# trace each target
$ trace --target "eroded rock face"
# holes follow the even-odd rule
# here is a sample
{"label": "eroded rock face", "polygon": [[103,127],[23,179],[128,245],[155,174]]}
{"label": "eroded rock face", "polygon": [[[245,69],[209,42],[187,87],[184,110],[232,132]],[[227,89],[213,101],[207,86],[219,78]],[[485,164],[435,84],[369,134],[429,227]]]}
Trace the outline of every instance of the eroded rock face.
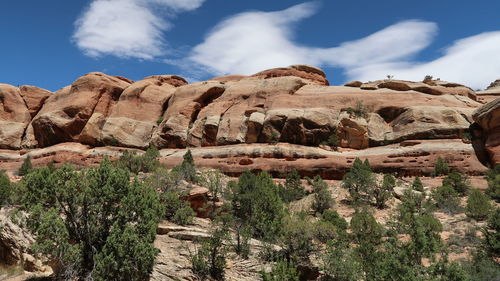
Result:
{"label": "eroded rock face", "polygon": [[411,90],[431,95],[459,95],[467,97],[473,100],[476,100],[476,95],[474,91],[468,87],[455,83],[437,80],[430,80],[421,82],[417,82],[398,80],[391,80],[380,80],[372,82],[365,83],[359,86],[362,89],[370,90],[381,89],[389,89],[397,91],[409,91]]}
{"label": "eroded rock face", "polygon": [[477,91],[476,93],[480,101],[486,103],[490,102],[498,98],[500,98],[500,79],[495,80],[497,81],[492,82],[489,86],[489,87],[482,91]]}
{"label": "eroded rock face", "polygon": [[19,88],[5,84],[0,84],[0,148],[13,149],[19,149],[21,146],[21,142],[23,134],[31,119],[30,112],[23,99]]}
{"label": "eroded rock face", "polygon": [[498,98],[493,101],[479,108],[474,112],[473,117],[474,121],[479,125],[480,132],[476,132],[480,136],[476,136],[480,141],[480,145],[484,148],[489,155],[490,163],[493,166],[500,163],[500,98]]}
{"label": "eroded rock face", "polygon": [[294,65],[289,67],[283,68],[276,68],[267,70],[257,73],[251,76],[266,79],[277,77],[291,76],[295,77],[299,77],[309,81],[315,84],[324,85],[328,87],[329,83],[324,72],[320,69],[312,66],[306,65]]}
{"label": "eroded rock face", "polygon": [[102,130],[101,142],[110,145],[117,145],[127,147],[147,148],[149,145],[153,131],[156,128],[170,98],[178,87],[188,84],[185,80],[178,76],[152,76],[131,85],[124,90],[115,106],[113,107],[109,116],[105,121]]}
{"label": "eroded rock face", "polygon": [[43,105],[47,98],[51,96],[53,93],[47,90],[33,86],[26,85],[20,87],[20,93],[25,102],[26,105],[32,118],[36,115]]}
{"label": "eroded rock face", "polygon": [[85,143],[94,143],[98,141],[96,138],[96,128],[100,127],[108,115],[110,109],[117,100],[122,92],[130,83],[122,79],[110,76],[100,73],[90,73],[76,80],[71,86],[62,89],[47,99],[43,107],[33,119],[31,123],[33,130],[34,138],[39,146],[43,147],[63,142],[74,141],[76,142],[81,141]]}

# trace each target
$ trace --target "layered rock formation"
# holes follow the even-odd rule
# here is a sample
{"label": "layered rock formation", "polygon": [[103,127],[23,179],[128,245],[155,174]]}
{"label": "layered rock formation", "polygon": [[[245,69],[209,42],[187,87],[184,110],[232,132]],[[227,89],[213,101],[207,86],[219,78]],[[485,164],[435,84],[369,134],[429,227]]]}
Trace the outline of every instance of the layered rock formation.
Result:
{"label": "layered rock formation", "polygon": [[490,102],[498,98],[500,98],[500,79],[495,80],[497,81],[492,82],[489,86],[489,87],[482,91],[477,91],[476,94],[479,100],[483,102]]}
{"label": "layered rock formation", "polygon": [[479,153],[487,153],[482,160],[489,160],[489,164],[493,166],[500,163],[500,98],[498,98],[493,101],[477,109],[474,113],[473,117],[476,123],[471,126],[476,139],[477,149]]}
{"label": "layered rock formation", "polygon": [[[0,149],[31,149],[48,147],[67,142],[82,143],[91,147],[110,146],[144,149],[153,145],[161,149],[178,149],[194,147],[225,146],[260,143],[283,143],[296,144],[293,149],[299,151],[306,148],[301,146],[317,147],[337,138],[339,147],[354,149],[364,149],[415,140],[459,140],[463,138],[471,125],[473,112],[482,105],[477,99],[474,91],[463,85],[437,80],[418,82],[394,80],[383,80],[365,83],[354,81],[342,86],[330,86],[323,71],[311,66],[296,65],[284,68],[266,70],[251,76],[234,75],[214,78],[208,81],[189,84],[182,77],[170,75],[152,76],[136,82],[120,77],[97,73],[90,73],[77,79],[73,84],[54,93],[30,86],[16,87],[0,84]],[[484,131],[490,135],[498,129],[490,124],[485,124]],[[487,147],[495,147],[494,142],[489,139]]]}

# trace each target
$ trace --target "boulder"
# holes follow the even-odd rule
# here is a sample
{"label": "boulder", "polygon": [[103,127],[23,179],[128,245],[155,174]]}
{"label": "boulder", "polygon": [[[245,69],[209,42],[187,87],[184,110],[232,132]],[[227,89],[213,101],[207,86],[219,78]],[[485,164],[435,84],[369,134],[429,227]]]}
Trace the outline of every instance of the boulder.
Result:
{"label": "boulder", "polygon": [[43,147],[63,142],[80,141],[87,143],[97,143],[96,132],[102,125],[112,106],[118,99],[124,89],[130,85],[130,83],[122,79],[101,73],[94,72],[79,78],[69,87],[63,88],[47,99],[43,107],[33,119],[31,123],[33,127],[33,134],[38,146]]}
{"label": "boulder", "polygon": [[153,131],[158,125],[165,110],[168,101],[175,91],[177,87],[188,84],[185,80],[178,76],[152,76],[131,85],[124,90],[116,104],[102,126],[102,134],[101,139],[103,143],[127,147],[142,148],[148,148]]}
{"label": "boulder", "polygon": [[0,148],[13,149],[17,149],[21,148],[21,143],[24,132],[30,121],[31,117],[30,112],[23,99],[19,88],[5,84],[0,84]]}
{"label": "boulder", "polygon": [[346,113],[342,113],[339,119],[340,119],[339,125],[336,132],[339,137],[339,146],[343,147],[359,149],[363,149],[369,147],[368,126],[366,119],[360,117],[356,117],[350,116]]}

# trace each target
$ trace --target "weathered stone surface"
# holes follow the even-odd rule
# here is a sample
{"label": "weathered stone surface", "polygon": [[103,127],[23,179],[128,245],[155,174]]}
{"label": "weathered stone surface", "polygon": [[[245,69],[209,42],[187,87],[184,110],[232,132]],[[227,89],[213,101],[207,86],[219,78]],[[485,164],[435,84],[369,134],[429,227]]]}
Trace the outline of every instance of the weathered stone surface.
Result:
{"label": "weathered stone surface", "polygon": [[267,79],[276,77],[293,76],[302,78],[316,84],[328,86],[329,83],[324,72],[320,69],[312,66],[304,65],[291,65],[293,66],[282,68],[276,68],[262,71],[251,76],[256,77]]}
{"label": "weathered stone surface", "polygon": [[115,106],[111,110],[109,117],[105,119],[104,125],[102,127],[102,143],[128,147],[147,148],[149,145],[153,131],[157,126],[169,100],[175,91],[176,87],[188,84],[183,78],[176,76],[152,76],[131,85],[124,90]]}
{"label": "weathered stone surface", "polygon": [[474,121],[478,124],[481,129],[480,135],[475,137],[479,139],[478,143],[481,148],[486,150],[489,155],[490,163],[492,165],[500,164],[500,97],[491,102],[479,108],[474,112],[473,117]]}
{"label": "weathered stone surface", "polygon": [[178,88],[170,99],[168,104],[168,108],[163,117],[163,121],[153,135],[151,143],[157,147],[187,147],[189,135],[189,129],[194,122],[198,118],[200,111],[223,93],[225,89],[224,85],[219,82],[213,81],[207,81],[183,86]]}
{"label": "weathered stone surface", "polygon": [[21,142],[24,131],[31,119],[30,113],[21,95],[19,88],[5,84],[0,84],[0,148],[15,149],[19,149],[21,146]]}
{"label": "weathered stone surface", "polygon": [[33,127],[34,139],[36,139],[37,145],[42,147],[69,141],[80,141],[80,136],[83,130],[82,141],[87,142],[91,142],[95,141],[94,136],[96,130],[95,128],[100,126],[113,103],[117,101],[124,88],[131,84],[121,79],[100,73],[89,73],[75,81],[71,86],[62,89],[47,99],[43,107],[33,119],[31,123]]}
{"label": "weathered stone surface", "polygon": [[46,99],[52,95],[53,93],[47,90],[33,86],[26,85],[20,87],[20,93],[28,109],[32,118],[36,115],[43,105]]}
{"label": "weathered stone surface", "polygon": [[474,91],[468,87],[456,83],[452,83],[444,81],[436,80],[432,80],[421,82],[417,82],[398,80],[394,80],[380,80],[372,82],[365,83],[360,86],[361,89],[372,90],[385,88],[394,90],[399,91],[409,91],[411,90],[427,94],[434,95],[459,95],[467,97],[471,99],[476,100],[476,95]]}

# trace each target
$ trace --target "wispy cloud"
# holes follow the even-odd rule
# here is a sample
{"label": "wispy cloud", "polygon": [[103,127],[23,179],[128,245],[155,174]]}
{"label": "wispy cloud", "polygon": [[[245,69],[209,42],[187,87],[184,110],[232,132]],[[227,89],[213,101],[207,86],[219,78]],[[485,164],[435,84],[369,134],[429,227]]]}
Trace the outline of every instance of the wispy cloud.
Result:
{"label": "wispy cloud", "polygon": [[76,28],[73,39],[78,47],[88,55],[95,57],[103,55],[111,55],[128,58],[150,59],[165,54],[166,42],[163,33],[172,26],[169,20],[178,13],[196,9],[202,5],[205,0],[94,0],[87,9],[76,22]]}
{"label": "wispy cloud", "polygon": [[323,67],[328,66],[343,68],[348,79],[372,80],[384,78],[388,73],[398,78],[418,80],[429,74],[444,79],[466,83],[473,87],[483,87],[500,75],[500,36],[498,32],[485,33],[457,41],[443,53],[442,57],[430,62],[420,62],[415,60],[416,55],[431,44],[438,31],[436,23],[417,20],[410,20],[399,22],[358,40],[346,42],[331,48],[317,48],[301,44],[294,40],[294,25],[300,21],[315,14],[318,9],[318,4],[308,2],[284,10],[273,12],[247,12],[235,15],[221,22],[209,32],[203,42],[193,48],[187,59],[189,65],[197,64],[202,71],[218,75],[238,73],[243,74],[251,74],[264,69],[295,64],[310,64]]}
{"label": "wispy cloud", "polygon": [[496,32],[487,32],[459,40],[455,42],[443,52],[443,55],[437,59],[427,62],[403,61],[363,65],[356,67],[347,69],[348,76],[364,80],[369,80],[378,79],[388,74],[394,75],[398,79],[416,80],[421,79],[426,75],[432,75],[448,81],[454,81],[462,83],[474,88],[483,89],[492,81],[499,78],[500,72],[500,31]]}

